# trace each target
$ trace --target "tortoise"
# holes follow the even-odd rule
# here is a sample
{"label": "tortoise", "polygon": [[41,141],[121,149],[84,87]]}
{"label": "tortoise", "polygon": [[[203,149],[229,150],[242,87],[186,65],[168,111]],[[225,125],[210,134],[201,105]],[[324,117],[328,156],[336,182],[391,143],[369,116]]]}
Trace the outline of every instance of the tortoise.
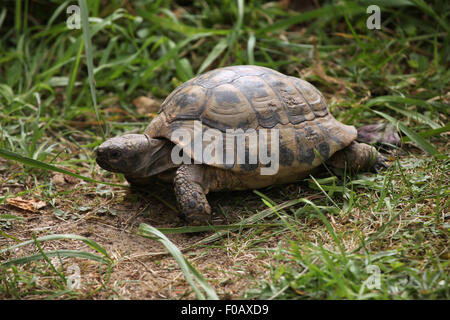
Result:
{"label": "tortoise", "polygon": [[[296,77],[288,76],[266,67],[243,65],[216,69],[198,76],[180,85],[165,99],[158,114],[150,123],[143,134],[127,134],[107,140],[96,149],[96,162],[105,170],[122,173],[131,185],[148,185],[156,178],[173,184],[179,209],[190,224],[199,224],[211,221],[211,208],[205,196],[209,191],[258,189],[274,184],[291,183],[306,177],[323,164],[337,168],[346,168],[357,171],[375,171],[386,166],[386,159],[373,146],[355,141],[358,134],[356,127],[341,123],[333,117],[323,96],[313,85]],[[272,143],[262,151],[275,156],[269,162],[255,161],[255,145],[260,147],[253,138],[255,133],[260,142],[264,141]],[[206,150],[214,150],[209,158],[204,156]],[[261,174],[265,168],[267,173],[276,161],[272,173]]]}

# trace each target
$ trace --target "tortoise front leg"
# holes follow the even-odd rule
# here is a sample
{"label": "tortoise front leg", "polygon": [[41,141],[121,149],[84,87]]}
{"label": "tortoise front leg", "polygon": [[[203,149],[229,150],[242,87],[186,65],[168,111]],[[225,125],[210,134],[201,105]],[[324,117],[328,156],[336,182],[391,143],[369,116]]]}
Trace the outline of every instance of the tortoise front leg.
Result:
{"label": "tortoise front leg", "polygon": [[349,146],[335,153],[331,158],[326,161],[326,163],[334,167],[343,169],[346,167],[353,171],[365,171],[378,172],[379,169],[389,167],[386,163],[387,159],[382,155],[373,147],[364,143],[360,143],[353,141]]}
{"label": "tortoise front leg", "polygon": [[192,224],[203,224],[211,220],[211,208],[206,198],[207,188],[205,191],[204,182],[205,170],[203,166],[199,165],[182,165],[177,169],[174,180],[174,187],[178,205],[181,211],[185,216],[188,222]]}

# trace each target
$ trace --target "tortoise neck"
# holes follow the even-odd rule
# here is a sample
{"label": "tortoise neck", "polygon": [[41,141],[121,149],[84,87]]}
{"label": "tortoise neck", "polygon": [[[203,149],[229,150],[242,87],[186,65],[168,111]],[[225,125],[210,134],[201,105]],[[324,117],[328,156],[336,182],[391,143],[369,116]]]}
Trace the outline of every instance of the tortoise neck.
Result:
{"label": "tortoise neck", "polygon": [[135,180],[137,179],[142,180],[146,180],[150,177],[160,174],[164,172],[178,167],[179,165],[174,164],[171,159],[171,154],[174,144],[168,140],[164,139],[156,139],[152,138],[146,134],[144,134],[148,141],[149,141],[147,148],[141,152],[145,153],[143,165],[131,174],[127,174],[125,178]]}

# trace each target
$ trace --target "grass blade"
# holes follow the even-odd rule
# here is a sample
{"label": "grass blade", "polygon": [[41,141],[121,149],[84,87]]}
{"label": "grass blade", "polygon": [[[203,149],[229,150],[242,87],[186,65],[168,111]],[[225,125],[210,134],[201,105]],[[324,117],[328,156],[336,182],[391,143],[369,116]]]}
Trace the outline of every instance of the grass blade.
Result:
{"label": "grass blade", "polygon": [[437,158],[442,158],[446,156],[440,154],[438,150],[421,136],[410,129],[400,121],[380,111],[372,110],[375,113],[390,121],[393,125],[397,127],[415,143],[418,147],[432,155]]}
{"label": "grass blade", "polygon": [[88,12],[86,0],[78,0],[80,8],[81,14],[81,19],[83,30],[85,47],[87,67],[88,69],[88,76],[91,95],[95,113],[101,130],[102,137],[105,139],[105,133],[103,127],[99,124],[104,122],[99,112],[96,99],[95,85],[94,72],[93,59],[91,38],[89,29],[88,16]]}
{"label": "grass blade", "polygon": [[223,237],[227,235],[231,231],[240,229],[242,225],[248,225],[253,224],[275,213],[275,211],[279,211],[297,204],[301,203],[303,199],[293,199],[295,200],[290,200],[275,206],[272,208],[268,208],[241,221],[242,224],[235,224],[233,228],[228,230],[221,231],[214,234],[203,239],[196,243],[196,245],[203,245],[208,244],[214,242]]}
{"label": "grass blade", "polygon": [[29,158],[7,150],[0,148],[0,156],[6,159],[17,161],[26,165],[32,167],[49,171],[58,172],[80,179],[88,182],[107,185],[128,188],[128,185],[123,185],[106,182],[104,182],[87,177],[83,176],[61,168],[36,160]]}
{"label": "grass blade", "polygon": [[254,52],[255,45],[256,39],[254,35],[253,34],[249,36],[249,37],[247,45],[247,49],[248,63],[252,65],[255,63]]}
{"label": "grass blade", "polygon": [[[198,299],[204,300],[205,299],[211,299],[218,300],[218,297],[214,290],[207,282],[204,278],[188,261],[182,254],[180,250],[162,233],[155,228],[150,226],[146,224],[140,224],[138,233],[142,236],[154,239],[162,243],[167,249],[174,258],[180,267],[187,280],[196,294]],[[205,293],[204,295],[201,290],[202,288]],[[196,286],[198,282],[199,286]]]}
{"label": "grass blade", "polygon": [[198,39],[203,37],[210,36],[210,34],[198,34],[189,37],[179,43],[174,47],[169,50],[166,54],[157,60],[151,63],[151,65],[147,67],[141,78],[145,80],[149,80],[155,75],[154,70],[163,65],[168,61],[178,54],[179,50],[184,47],[190,42]]}
{"label": "grass blade", "polygon": [[206,68],[208,68],[211,63],[227,48],[227,43],[226,39],[221,39],[206,58],[200,67],[197,74],[199,74],[203,72]]}
{"label": "grass blade", "polygon": [[[450,124],[448,124],[448,125],[434,129],[427,130],[422,132],[418,133],[420,136],[425,138],[435,136],[445,132],[449,132],[450,130]],[[403,140],[404,141],[410,141],[412,140],[408,137],[404,137]]]}
{"label": "grass blade", "polygon": [[445,104],[437,102],[429,102],[424,100],[413,98],[398,96],[385,95],[387,96],[380,96],[370,100],[365,104],[366,109],[379,104],[394,103],[403,103],[409,105],[414,105],[441,109],[445,109],[449,108]]}
{"label": "grass blade", "polygon": [[79,66],[81,59],[82,53],[84,46],[84,40],[85,39],[81,38],[76,42],[78,43],[79,47],[76,58],[75,63],[72,68],[72,70],[70,76],[69,82],[66,89],[66,98],[65,105],[63,110],[63,114],[69,106],[71,102],[73,87],[74,89],[77,74],[78,72]]}
{"label": "grass blade", "polygon": [[26,220],[22,217],[9,214],[1,214],[0,217],[0,221],[17,220]]}
{"label": "grass blade", "polygon": [[265,224],[264,223],[260,224],[240,224],[220,225],[216,225],[194,226],[190,226],[170,228],[156,228],[164,234],[173,234],[188,233],[211,232],[215,232],[225,230],[231,231],[241,229],[247,228],[262,227],[274,227],[281,226],[284,224],[276,223],[269,223]]}
{"label": "grass blade", "polygon": [[417,112],[402,109],[386,104],[386,106],[392,110],[396,111],[398,113],[402,114],[419,122],[429,125],[432,129],[437,129],[441,126],[426,116]]}
{"label": "grass blade", "polygon": [[357,12],[361,13],[365,13],[365,8],[361,6],[354,5],[347,2],[345,6],[341,5],[332,5],[324,6],[321,8],[298,14],[290,18],[284,19],[257,30],[256,31],[257,34],[262,34],[270,32],[274,32],[280,30],[285,30],[292,25],[311,20],[318,18],[326,18],[330,19],[342,16],[345,14],[350,15]]}
{"label": "grass blade", "polygon": [[412,2],[424,12],[428,15],[432,17],[436,20],[437,20],[440,25],[448,32],[450,31],[450,27],[448,23],[435,13],[434,11],[425,1],[421,0],[411,0]]}
{"label": "grass blade", "polygon": [[21,15],[22,11],[21,7],[22,1],[23,0],[16,0],[15,5],[15,26],[16,34],[19,35],[21,31],[21,29],[22,23],[21,25],[22,19]]}
{"label": "grass blade", "polygon": [[101,263],[108,264],[109,260],[97,255],[87,252],[80,251],[74,250],[56,250],[58,251],[44,252],[44,255],[41,253],[18,258],[9,260],[9,261],[2,263],[2,267],[8,267],[12,265],[24,264],[28,263],[32,261],[41,260],[45,258],[44,256],[51,257],[73,257],[93,260]]}
{"label": "grass blade", "polygon": [[[56,240],[70,239],[73,240],[80,240],[82,241],[96,251],[104,255],[106,258],[111,259],[105,249],[94,241],[88,238],[81,236],[73,234],[54,234],[56,235],[43,236],[35,239],[40,242]],[[24,241],[18,244],[0,250],[0,254],[4,253],[8,251],[14,250],[18,248],[35,242],[34,238],[33,240]]]}
{"label": "grass blade", "polygon": [[232,31],[228,30],[212,29],[192,27],[181,23],[176,23],[170,20],[149,12],[140,8],[136,8],[137,13],[144,18],[150,21],[154,24],[160,26],[161,28],[168,29],[187,35],[194,35],[202,33],[207,33],[219,35],[227,35]]}

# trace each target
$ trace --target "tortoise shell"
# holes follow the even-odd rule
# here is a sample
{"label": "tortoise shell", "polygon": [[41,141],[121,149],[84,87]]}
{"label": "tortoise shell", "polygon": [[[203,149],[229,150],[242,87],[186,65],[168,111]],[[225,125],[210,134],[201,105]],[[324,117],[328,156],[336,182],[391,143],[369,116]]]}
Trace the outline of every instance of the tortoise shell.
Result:
{"label": "tortoise shell", "polygon": [[[189,143],[172,134],[178,129],[184,129],[195,135],[195,122],[201,121],[201,133],[213,129],[223,135],[223,158],[228,149],[235,153],[236,145],[228,142],[230,130],[234,129],[234,137],[243,134],[250,129],[279,129],[279,164],[281,169],[288,171],[293,168],[307,172],[332,156],[335,152],[344,148],[357,138],[356,128],[338,122],[330,113],[323,95],[311,84],[298,78],[285,75],[268,68],[256,66],[233,66],[213,70],[198,76],[177,87],[163,102],[159,115],[150,123],[145,132],[152,138],[165,138],[185,148]],[[231,164],[212,164],[213,166],[238,172],[255,170],[262,165],[239,164],[235,161]],[[190,140],[191,146],[185,151],[189,157],[201,163],[202,161],[194,151],[193,140]],[[246,156],[250,158],[251,149],[249,139],[245,139],[246,143],[245,150]],[[204,147],[211,142],[202,142]]]}

